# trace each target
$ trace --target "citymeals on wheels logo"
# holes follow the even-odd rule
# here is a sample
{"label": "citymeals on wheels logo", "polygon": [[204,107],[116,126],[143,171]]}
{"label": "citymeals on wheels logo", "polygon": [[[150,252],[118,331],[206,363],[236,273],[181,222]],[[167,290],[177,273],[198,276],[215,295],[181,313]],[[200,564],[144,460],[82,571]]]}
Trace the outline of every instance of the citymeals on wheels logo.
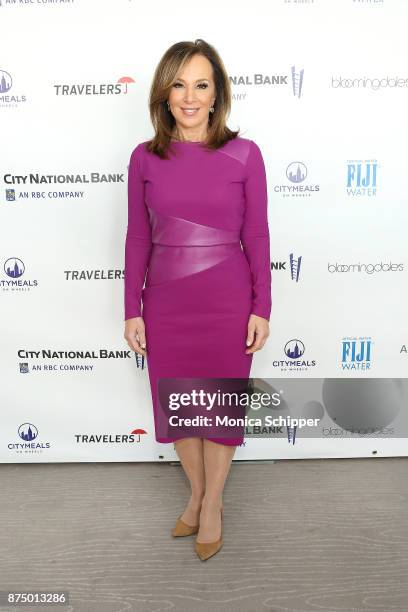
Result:
{"label": "citymeals on wheels logo", "polygon": [[14,92],[9,94],[13,87],[13,81],[12,77],[10,73],[4,70],[0,69],[0,108],[17,108],[19,104],[26,102],[26,98],[25,95],[19,95]]}
{"label": "citymeals on wheels logo", "polygon": [[3,270],[8,279],[0,279],[0,289],[3,291],[8,291],[12,292],[19,291],[28,291],[38,286],[38,280],[29,278],[21,279],[26,270],[24,262],[19,257],[10,257],[3,263]]}
{"label": "citymeals on wheels logo", "polygon": [[116,82],[92,83],[55,84],[53,84],[55,95],[60,96],[78,96],[109,95],[125,95],[131,90],[127,86],[136,82],[132,77],[124,76],[119,78]]}
{"label": "citymeals on wheels logo", "polygon": [[49,449],[51,445],[49,442],[41,442],[37,440],[39,433],[37,427],[31,423],[27,422],[20,425],[18,429],[19,442],[8,442],[8,449],[21,455],[26,454],[34,455],[32,454],[41,454],[45,449]]}
{"label": "citymeals on wheels logo", "polygon": [[372,352],[373,342],[371,337],[344,337],[342,341],[342,350],[341,365],[343,370],[354,370],[365,371],[371,369],[372,357]]}

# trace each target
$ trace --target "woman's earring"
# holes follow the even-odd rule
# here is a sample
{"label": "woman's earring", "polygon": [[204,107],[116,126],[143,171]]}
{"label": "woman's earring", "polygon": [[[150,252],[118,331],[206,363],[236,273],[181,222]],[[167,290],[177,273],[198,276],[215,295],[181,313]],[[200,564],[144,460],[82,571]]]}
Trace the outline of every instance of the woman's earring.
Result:
{"label": "woman's earring", "polygon": [[213,111],[215,110],[213,106],[211,106],[209,110],[210,110],[211,113],[215,112]]}
{"label": "woman's earring", "polygon": [[167,107],[169,111],[170,109],[170,105],[168,99],[167,101]]}

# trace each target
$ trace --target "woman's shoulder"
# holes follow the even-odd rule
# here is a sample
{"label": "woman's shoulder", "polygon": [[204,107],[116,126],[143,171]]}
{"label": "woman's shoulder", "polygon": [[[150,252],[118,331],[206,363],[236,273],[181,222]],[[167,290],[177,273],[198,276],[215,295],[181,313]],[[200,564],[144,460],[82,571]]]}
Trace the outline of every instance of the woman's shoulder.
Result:
{"label": "woman's shoulder", "polygon": [[147,148],[148,143],[152,141],[149,140],[144,141],[140,142],[133,148],[132,152],[132,156],[134,154],[138,155],[142,155],[146,153],[148,151]]}
{"label": "woman's shoulder", "polygon": [[239,161],[244,165],[247,163],[248,158],[251,151],[252,147],[257,147],[256,143],[252,140],[248,138],[241,136],[236,136],[236,137],[226,142],[220,149],[221,150],[235,158]]}

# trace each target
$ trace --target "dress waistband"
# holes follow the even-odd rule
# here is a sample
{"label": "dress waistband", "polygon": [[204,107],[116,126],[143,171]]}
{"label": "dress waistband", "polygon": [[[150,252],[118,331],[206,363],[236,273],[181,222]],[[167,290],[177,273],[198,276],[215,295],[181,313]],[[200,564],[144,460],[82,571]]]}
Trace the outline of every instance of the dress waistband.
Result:
{"label": "dress waistband", "polygon": [[229,230],[212,227],[172,216],[161,215],[149,207],[148,210],[152,232],[152,243],[157,244],[171,246],[205,246],[236,243],[240,242],[240,230]]}

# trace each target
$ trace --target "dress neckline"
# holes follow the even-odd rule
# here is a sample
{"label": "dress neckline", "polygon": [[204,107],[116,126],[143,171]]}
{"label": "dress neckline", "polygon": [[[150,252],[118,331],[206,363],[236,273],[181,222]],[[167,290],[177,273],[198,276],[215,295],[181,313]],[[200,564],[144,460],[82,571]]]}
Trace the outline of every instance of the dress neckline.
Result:
{"label": "dress neckline", "polygon": [[196,145],[197,144],[202,144],[206,141],[190,141],[186,140],[186,141],[175,140],[171,139],[172,144],[173,143],[184,144],[192,144]]}

